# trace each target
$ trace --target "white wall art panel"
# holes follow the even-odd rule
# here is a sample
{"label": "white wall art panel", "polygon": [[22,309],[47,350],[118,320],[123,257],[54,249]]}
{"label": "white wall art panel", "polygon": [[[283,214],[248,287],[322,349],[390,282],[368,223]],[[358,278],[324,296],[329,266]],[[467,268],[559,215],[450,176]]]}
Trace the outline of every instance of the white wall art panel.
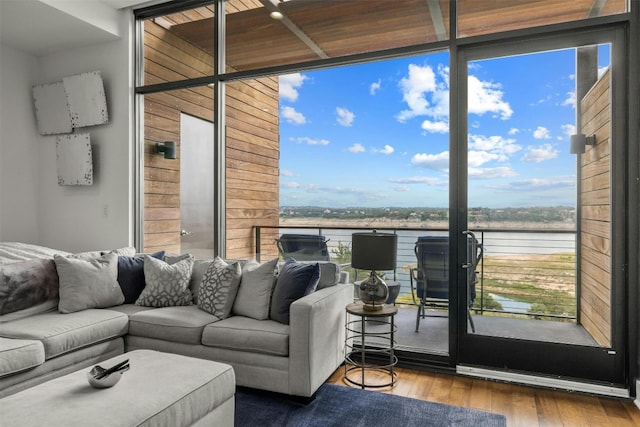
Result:
{"label": "white wall art panel", "polygon": [[63,134],[72,132],[72,125],[64,87],[62,82],[58,82],[51,84],[39,85],[32,88],[38,130],[41,135]]}
{"label": "white wall art panel", "polygon": [[64,135],[56,137],[57,170],[58,178],[58,185],[93,185],[93,170],[92,153],[89,133],[78,134]]}
{"label": "white wall art panel", "polygon": [[95,71],[62,78],[70,113],[72,126],[74,128],[97,125],[108,123],[108,116],[106,98],[102,78],[99,71]]}

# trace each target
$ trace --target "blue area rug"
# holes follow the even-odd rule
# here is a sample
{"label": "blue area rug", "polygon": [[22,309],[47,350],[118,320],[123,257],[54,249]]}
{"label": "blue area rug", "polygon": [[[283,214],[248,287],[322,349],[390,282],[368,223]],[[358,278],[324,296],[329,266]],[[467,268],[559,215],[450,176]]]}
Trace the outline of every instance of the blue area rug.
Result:
{"label": "blue area rug", "polygon": [[328,384],[324,384],[318,391],[315,399],[306,405],[295,401],[284,396],[241,388],[236,391],[235,427],[286,427],[308,427],[315,426],[322,427],[337,426],[362,427],[389,426],[416,427],[435,426],[506,427],[506,420],[504,416],[481,411],[376,392]]}

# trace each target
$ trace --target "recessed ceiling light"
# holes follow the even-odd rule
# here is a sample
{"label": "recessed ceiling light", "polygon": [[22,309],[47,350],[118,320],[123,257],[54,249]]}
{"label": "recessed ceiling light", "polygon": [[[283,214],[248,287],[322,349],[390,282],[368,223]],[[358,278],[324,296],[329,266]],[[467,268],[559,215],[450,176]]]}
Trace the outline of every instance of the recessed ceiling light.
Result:
{"label": "recessed ceiling light", "polygon": [[278,20],[282,20],[284,16],[283,15],[281,12],[277,11],[274,11],[270,13],[270,17],[273,19]]}

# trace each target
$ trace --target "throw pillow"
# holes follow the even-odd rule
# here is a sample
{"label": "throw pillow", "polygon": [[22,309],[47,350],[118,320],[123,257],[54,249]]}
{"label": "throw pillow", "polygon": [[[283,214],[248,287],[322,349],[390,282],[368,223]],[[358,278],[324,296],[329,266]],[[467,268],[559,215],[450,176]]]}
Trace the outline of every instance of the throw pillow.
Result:
{"label": "throw pillow", "polygon": [[186,258],[171,265],[148,255],[144,255],[144,263],[145,287],[136,301],[135,305],[154,307],[160,307],[192,305],[192,295],[188,286],[194,260],[192,256]]}
{"label": "throw pillow", "polygon": [[284,265],[278,275],[271,302],[270,314],[270,318],[284,324],[289,324],[290,316],[289,317],[290,305],[296,300],[315,291],[320,278],[320,267],[318,263],[313,264],[301,263],[296,262],[294,259],[289,259]]}
{"label": "throw pillow", "polygon": [[222,320],[229,316],[239,287],[242,271],[238,262],[228,264],[217,256],[214,261],[210,263],[208,268],[204,275],[201,283],[198,289],[198,307]]}
{"label": "throw pillow", "polygon": [[[118,256],[118,274],[117,279],[125,298],[124,304],[134,304],[145,286],[144,265],[144,253],[136,256]],[[153,257],[162,260],[165,253],[163,250],[150,255]]]}
{"label": "throw pillow", "polygon": [[0,265],[0,315],[14,312],[38,305],[48,300],[54,300],[58,298],[58,276],[54,261],[50,259],[34,259],[31,260]]}
{"label": "throw pillow", "polygon": [[278,259],[276,258],[263,264],[261,264],[254,260],[247,262],[242,270],[242,276],[239,289],[232,310],[234,314],[252,318],[259,320],[267,320],[269,316],[269,309],[272,290],[275,280],[275,270]]}
{"label": "throw pillow", "polygon": [[67,257],[73,258],[82,259],[95,259],[100,257],[108,253],[114,253],[119,256],[135,256],[135,247],[124,247],[116,249],[112,250],[91,251],[72,254]]}
{"label": "throw pillow", "polygon": [[91,308],[105,308],[122,304],[125,298],[117,281],[118,254],[110,253],[99,258],[90,260],[70,258],[57,255],[53,255],[59,277],[59,299],[58,310],[62,313],[70,313]]}

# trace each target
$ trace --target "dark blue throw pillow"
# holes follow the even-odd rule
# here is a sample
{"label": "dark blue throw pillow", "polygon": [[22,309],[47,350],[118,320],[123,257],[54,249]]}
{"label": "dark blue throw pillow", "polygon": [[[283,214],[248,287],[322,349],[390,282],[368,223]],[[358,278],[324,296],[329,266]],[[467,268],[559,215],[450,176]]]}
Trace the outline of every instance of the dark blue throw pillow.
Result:
{"label": "dark blue throw pillow", "polygon": [[271,319],[284,324],[289,324],[290,316],[290,306],[294,301],[315,291],[320,278],[320,268],[318,263],[312,264],[307,263],[303,264],[297,262],[293,259],[289,259],[283,266],[278,275],[271,301],[270,314]]}
{"label": "dark blue throw pillow", "polygon": [[[135,303],[145,286],[144,265],[144,255],[136,256],[118,256],[118,275],[117,279],[125,298],[124,304],[131,304]],[[152,257],[163,260],[165,253],[163,250],[155,253],[151,254]]]}

